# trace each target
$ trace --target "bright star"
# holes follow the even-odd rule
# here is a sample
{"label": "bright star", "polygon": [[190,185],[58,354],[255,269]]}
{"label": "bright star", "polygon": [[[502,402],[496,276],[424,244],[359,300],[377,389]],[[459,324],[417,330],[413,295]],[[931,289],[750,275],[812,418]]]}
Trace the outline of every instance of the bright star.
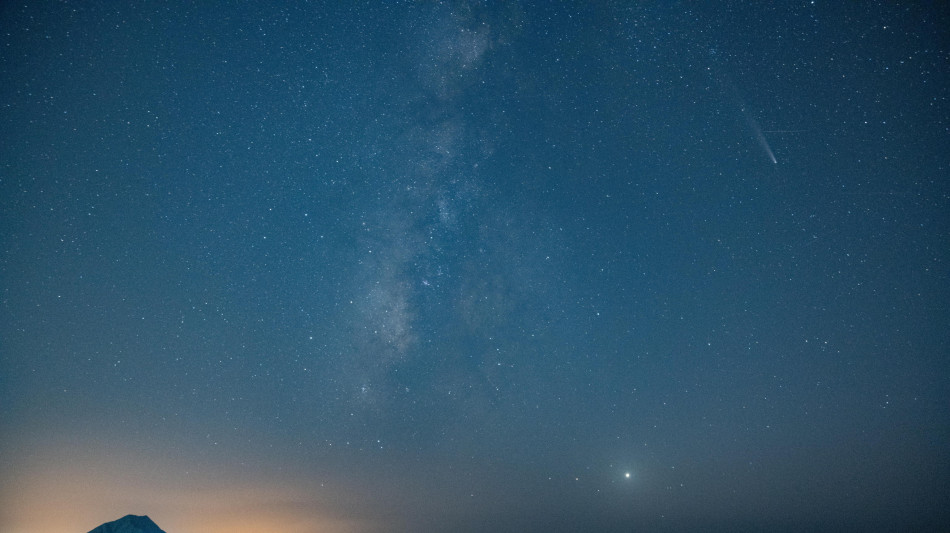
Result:
{"label": "bright star", "polygon": [[631,473],[630,472],[626,472],[624,477],[629,479],[631,477]]}

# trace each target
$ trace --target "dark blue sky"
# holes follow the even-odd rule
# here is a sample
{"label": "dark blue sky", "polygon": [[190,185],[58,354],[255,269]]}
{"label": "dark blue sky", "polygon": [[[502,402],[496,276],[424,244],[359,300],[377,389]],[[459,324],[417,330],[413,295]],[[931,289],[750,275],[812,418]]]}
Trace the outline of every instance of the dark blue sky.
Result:
{"label": "dark blue sky", "polygon": [[947,11],[897,2],[663,3],[659,5],[508,3],[211,3],[17,2],[0,9],[0,530],[82,532],[126,514],[147,514],[169,533],[264,531],[843,531],[940,530],[950,519],[950,220]]}

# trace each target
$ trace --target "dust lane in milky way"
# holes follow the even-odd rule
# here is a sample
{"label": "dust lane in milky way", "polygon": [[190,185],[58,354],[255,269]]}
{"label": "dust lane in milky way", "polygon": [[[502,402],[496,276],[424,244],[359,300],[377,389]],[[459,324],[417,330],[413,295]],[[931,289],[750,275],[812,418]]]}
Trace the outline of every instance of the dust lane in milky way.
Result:
{"label": "dust lane in milky way", "polygon": [[229,6],[180,2],[154,6],[89,2],[79,5],[18,3],[0,8],[0,253],[0,531],[81,532],[128,514],[147,515],[168,533],[236,531],[737,531],[937,530],[948,521],[948,325],[950,226],[945,117],[948,15],[924,6],[857,5],[663,4],[308,3]]}

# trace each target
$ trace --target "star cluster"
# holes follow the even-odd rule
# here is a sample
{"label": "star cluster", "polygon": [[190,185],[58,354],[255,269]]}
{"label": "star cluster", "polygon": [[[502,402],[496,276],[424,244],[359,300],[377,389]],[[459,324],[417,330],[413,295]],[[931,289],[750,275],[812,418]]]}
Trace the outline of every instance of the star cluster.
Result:
{"label": "star cluster", "polygon": [[75,532],[131,513],[148,515],[167,531],[325,531],[936,530],[947,521],[950,256],[946,13],[925,6],[726,3],[705,5],[398,3],[48,5],[26,2],[0,9],[0,124],[0,527],[4,531]]}

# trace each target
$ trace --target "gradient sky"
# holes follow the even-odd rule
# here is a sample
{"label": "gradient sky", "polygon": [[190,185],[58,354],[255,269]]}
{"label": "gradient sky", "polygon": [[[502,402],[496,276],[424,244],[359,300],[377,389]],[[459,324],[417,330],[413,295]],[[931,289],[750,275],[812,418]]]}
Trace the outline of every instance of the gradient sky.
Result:
{"label": "gradient sky", "polygon": [[292,3],[20,1],[0,5],[0,532],[79,533],[127,514],[147,514],[168,533],[491,531],[938,531],[950,521],[950,124],[948,11],[901,2],[619,2],[537,3],[331,2]]}

